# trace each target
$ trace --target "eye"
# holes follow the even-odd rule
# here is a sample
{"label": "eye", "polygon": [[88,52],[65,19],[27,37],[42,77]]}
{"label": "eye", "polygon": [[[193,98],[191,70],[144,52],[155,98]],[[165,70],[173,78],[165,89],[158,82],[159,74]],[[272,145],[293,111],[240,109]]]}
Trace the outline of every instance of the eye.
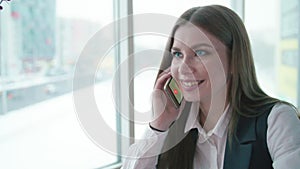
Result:
{"label": "eye", "polygon": [[203,56],[209,53],[204,50],[196,50],[195,52],[197,56]]}
{"label": "eye", "polygon": [[172,56],[178,58],[182,58],[183,56],[183,54],[181,52],[175,51],[173,53],[172,51]]}

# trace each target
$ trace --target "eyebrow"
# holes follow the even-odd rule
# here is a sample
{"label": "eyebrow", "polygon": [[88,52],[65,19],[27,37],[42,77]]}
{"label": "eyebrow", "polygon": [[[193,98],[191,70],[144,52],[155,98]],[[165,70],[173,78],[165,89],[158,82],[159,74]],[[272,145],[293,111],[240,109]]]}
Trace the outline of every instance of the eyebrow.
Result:
{"label": "eyebrow", "polygon": [[[194,49],[201,47],[206,47],[213,48],[215,47],[209,44],[204,43],[200,43],[200,44],[193,45],[193,46],[189,48]],[[170,49],[173,50],[180,51],[181,49],[177,47],[174,47],[174,46]]]}
{"label": "eyebrow", "polygon": [[208,47],[213,48],[215,47],[211,45],[206,43],[201,43],[199,44],[193,45],[191,48],[193,49],[204,46],[204,47]]}
{"label": "eyebrow", "polygon": [[180,48],[176,47],[172,47],[171,50],[181,51],[180,50]]}

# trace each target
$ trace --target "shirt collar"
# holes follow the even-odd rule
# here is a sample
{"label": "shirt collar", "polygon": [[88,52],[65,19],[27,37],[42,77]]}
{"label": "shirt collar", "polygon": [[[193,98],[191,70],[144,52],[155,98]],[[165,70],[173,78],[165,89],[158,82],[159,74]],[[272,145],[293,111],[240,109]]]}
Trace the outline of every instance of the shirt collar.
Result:
{"label": "shirt collar", "polygon": [[214,134],[219,137],[223,137],[228,126],[230,118],[230,114],[228,110],[230,106],[229,107],[229,103],[226,107],[222,115],[221,115],[214,128],[206,133],[200,124],[198,120],[198,118],[199,102],[193,102],[191,106],[190,112],[186,123],[184,132],[186,133],[187,132],[193,128],[197,128],[199,133],[199,134],[204,135],[207,137],[209,137],[213,134]]}

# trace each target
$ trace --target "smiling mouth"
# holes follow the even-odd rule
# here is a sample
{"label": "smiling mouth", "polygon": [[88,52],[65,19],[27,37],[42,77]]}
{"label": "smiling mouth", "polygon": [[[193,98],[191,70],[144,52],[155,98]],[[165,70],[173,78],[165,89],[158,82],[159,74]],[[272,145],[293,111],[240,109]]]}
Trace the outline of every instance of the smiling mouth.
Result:
{"label": "smiling mouth", "polygon": [[181,81],[182,86],[186,88],[190,88],[195,87],[203,83],[205,80],[200,80],[196,81]]}

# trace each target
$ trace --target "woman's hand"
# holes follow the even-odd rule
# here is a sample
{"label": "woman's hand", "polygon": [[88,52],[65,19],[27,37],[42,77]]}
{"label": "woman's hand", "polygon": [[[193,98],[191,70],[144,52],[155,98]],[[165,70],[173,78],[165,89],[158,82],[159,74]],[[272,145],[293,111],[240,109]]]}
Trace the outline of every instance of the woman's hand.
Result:
{"label": "woman's hand", "polygon": [[170,77],[171,79],[171,74],[170,69],[167,69],[159,75],[159,76],[154,87],[154,90],[152,94],[152,106],[154,114],[154,120],[149,124],[153,127],[159,130],[166,131],[170,126],[177,118],[178,117],[181,110],[181,107],[184,107],[184,101],[178,110],[177,108],[176,110],[175,106],[164,91],[164,86],[166,82]]}

